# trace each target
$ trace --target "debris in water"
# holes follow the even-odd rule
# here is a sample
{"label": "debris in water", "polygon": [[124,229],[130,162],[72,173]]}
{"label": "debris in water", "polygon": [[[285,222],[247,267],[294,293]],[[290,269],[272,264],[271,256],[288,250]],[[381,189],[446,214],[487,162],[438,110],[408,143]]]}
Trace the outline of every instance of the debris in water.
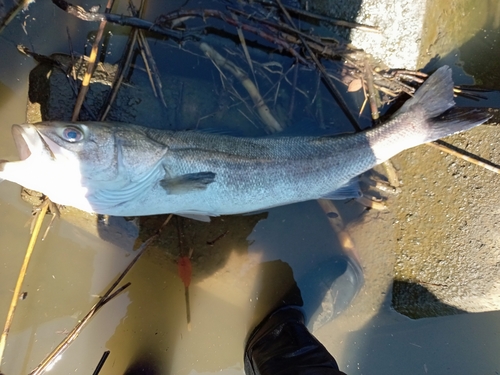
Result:
{"label": "debris in water", "polygon": [[181,256],[178,261],[178,268],[179,276],[184,284],[185,292],[186,313],[187,319],[187,327],[188,331],[191,331],[190,302],[189,304],[189,286],[191,281],[192,273],[192,266],[190,256]]}

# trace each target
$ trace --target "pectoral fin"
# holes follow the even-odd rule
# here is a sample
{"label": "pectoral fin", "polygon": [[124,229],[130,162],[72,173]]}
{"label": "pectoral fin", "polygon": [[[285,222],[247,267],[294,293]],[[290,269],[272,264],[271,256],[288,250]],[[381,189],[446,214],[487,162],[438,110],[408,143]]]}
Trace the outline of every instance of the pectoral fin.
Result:
{"label": "pectoral fin", "polygon": [[339,188],[320,197],[324,199],[339,200],[348,199],[361,197],[362,195],[359,185],[358,179],[357,177],[352,179],[347,183]]}
{"label": "pectoral fin", "polygon": [[215,181],[216,174],[212,172],[199,172],[197,173],[192,173],[174,177],[166,177],[160,181],[160,186],[164,188],[169,194],[181,194],[190,192],[196,190],[202,190],[206,189],[209,184]]}

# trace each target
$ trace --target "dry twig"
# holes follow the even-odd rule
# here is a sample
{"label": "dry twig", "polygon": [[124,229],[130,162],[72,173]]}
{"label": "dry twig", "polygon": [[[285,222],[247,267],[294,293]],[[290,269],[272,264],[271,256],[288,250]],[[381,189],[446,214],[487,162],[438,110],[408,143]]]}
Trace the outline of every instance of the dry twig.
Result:
{"label": "dry twig", "polygon": [[[88,91],[91,78],[94,71],[95,64],[99,47],[102,37],[106,23],[106,20],[102,20],[99,27],[97,34],[92,47],[87,68],[87,71],[83,79],[81,86],[73,112],[71,121],[77,121],[83,103],[86,95]],[[108,0],[107,6],[105,12],[108,13],[110,12],[114,2],[114,0]]]}
{"label": "dry twig", "polygon": [[152,242],[156,240],[160,235],[162,230],[167,224],[169,222],[173,215],[169,215],[165,221],[153,236],[152,236],[141,245],[136,256],[101,298],[90,310],[73,329],[68,335],[35,369],[30,372],[30,375],[41,375],[50,365],[54,364],[57,359],[71,344],[78,337],[80,333],[93,316],[97,313],[99,309],[129,286],[130,282],[115,290],[117,286],[135,264]]}
{"label": "dry twig", "polygon": [[[254,82],[257,86],[257,81],[255,75],[255,73],[251,57],[250,56],[246,42],[246,40],[243,34],[241,27],[238,25],[237,29],[237,33],[246,59],[253,76]],[[235,13],[231,13],[232,17],[235,21],[239,23],[238,18]]]}
{"label": "dry twig", "polygon": [[379,108],[380,104],[378,100],[378,92],[375,90],[373,76],[373,71],[369,62],[368,59],[365,59],[365,75],[366,83],[368,91],[368,98],[369,100],[372,119],[376,125],[379,120]]}
{"label": "dry twig", "polygon": [[99,117],[101,121],[105,121],[105,120],[111,109],[111,107],[115,100],[119,90],[124,78],[125,72],[130,63],[133,53],[135,45],[137,40],[137,37],[139,30],[134,28],[129,36],[129,40],[127,44],[126,55],[125,59],[120,60],[123,62],[120,66],[119,71],[116,75],[116,78],[106,100],[106,106],[102,108],[104,109]]}
{"label": "dry twig", "polygon": [[2,19],[1,18],[0,25],[0,34],[4,29],[18,14],[21,10],[24,10],[28,8],[28,6],[35,0],[23,0],[19,1],[16,1],[15,3],[12,7]]}
{"label": "dry twig", "polygon": [[180,41],[184,38],[188,37],[191,35],[188,31],[183,33],[162,27],[155,23],[143,20],[139,18],[113,14],[111,13],[105,13],[89,12],[79,6],[76,6],[64,0],[51,0],[54,4],[64,11],[82,20],[90,22],[104,21],[134,27],[141,29],[158,33],[170,37],[175,40]]}
{"label": "dry twig", "polygon": [[[131,282],[127,283],[105,298],[101,298],[80,321],[62,342],[35,368],[31,371],[29,375],[40,375],[44,373],[46,369],[54,365],[57,360],[78,336],[93,316],[97,313],[99,309],[129,286]],[[135,263],[135,261],[142,253],[135,257],[132,263]]]}
{"label": "dry twig", "polygon": [[6,322],[0,340],[0,364],[2,363],[3,353],[5,349],[7,337],[12,323],[14,314],[20,294],[22,286],[35,244],[44,218],[48,208],[48,204],[42,204],[40,212],[38,215],[35,226],[28,245],[25,256],[19,275],[14,291],[10,306],[8,312]]}
{"label": "dry twig", "polygon": [[266,125],[271,132],[279,132],[283,130],[283,128],[272,114],[268,106],[266,105],[254,83],[249,79],[248,75],[233,63],[223,57],[216,51],[206,43],[200,43],[200,48],[214,63],[214,64],[231,72],[240,82],[248,92],[252,100],[261,119]]}
{"label": "dry twig", "polygon": [[[293,7],[284,5],[284,8],[291,13],[302,16],[327,22],[337,26],[350,28],[357,29],[361,31],[380,33],[379,28],[371,26],[342,20],[324,16],[319,15],[308,11]],[[265,0],[258,0],[257,2],[265,6],[276,7],[276,3]]]}
{"label": "dry twig", "polygon": [[150,77],[151,84],[156,97],[160,97],[160,99],[165,108],[168,107],[165,100],[163,93],[162,85],[158,68],[154,59],[150,48],[146,38],[143,31],[141,30],[138,35],[138,43],[141,49],[141,54],[147,69],[148,76]]}
{"label": "dry twig", "polygon": [[484,168],[495,173],[500,174],[500,168],[487,162],[479,160],[479,159],[473,156],[466,155],[462,152],[453,149],[448,146],[445,142],[441,141],[435,141],[433,142],[427,143],[428,145],[438,149],[449,154],[453,155],[457,157]]}
{"label": "dry twig", "polygon": [[98,375],[108,357],[110,353],[110,351],[109,350],[104,352],[97,366],[92,375]]}
{"label": "dry twig", "polygon": [[[302,35],[297,35],[313,60],[317,67],[321,73],[324,80],[329,90],[344,113],[349,121],[356,131],[362,131],[357,122],[357,121],[351,113],[344,100],[335,86],[331,80],[324,67]],[[282,4],[280,0],[276,0],[278,4],[290,25],[295,29],[297,29],[292,19],[287,11]]]}

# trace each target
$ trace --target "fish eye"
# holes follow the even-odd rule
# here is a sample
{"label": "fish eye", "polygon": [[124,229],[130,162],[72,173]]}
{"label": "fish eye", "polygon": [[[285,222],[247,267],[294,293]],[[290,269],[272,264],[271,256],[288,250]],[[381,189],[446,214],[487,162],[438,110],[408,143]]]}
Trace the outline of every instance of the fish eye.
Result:
{"label": "fish eye", "polygon": [[82,140],[84,136],[83,132],[78,128],[70,126],[64,128],[62,134],[63,138],[67,141],[73,143],[78,142]]}

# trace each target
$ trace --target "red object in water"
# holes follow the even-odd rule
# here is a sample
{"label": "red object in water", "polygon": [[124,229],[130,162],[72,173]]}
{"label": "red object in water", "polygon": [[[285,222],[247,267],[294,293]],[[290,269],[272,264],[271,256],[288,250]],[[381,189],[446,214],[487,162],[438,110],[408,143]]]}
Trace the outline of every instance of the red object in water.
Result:
{"label": "red object in water", "polygon": [[190,284],[191,280],[192,272],[192,266],[190,261],[190,257],[184,256],[179,258],[178,263],[178,268],[179,276],[183,282],[185,287],[188,288]]}

